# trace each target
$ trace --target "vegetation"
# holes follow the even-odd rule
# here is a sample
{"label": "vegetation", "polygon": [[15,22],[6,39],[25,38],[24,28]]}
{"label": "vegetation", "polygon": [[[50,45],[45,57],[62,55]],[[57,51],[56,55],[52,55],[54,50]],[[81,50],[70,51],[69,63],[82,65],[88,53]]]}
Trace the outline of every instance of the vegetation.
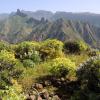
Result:
{"label": "vegetation", "polygon": [[[82,41],[77,42],[77,41],[72,42],[72,41],[65,43],[55,39],[49,39],[42,42],[29,41],[25,41],[17,44],[9,44],[5,42],[1,41],[0,44],[0,97],[4,100],[15,100],[24,100],[28,97],[25,95],[33,95],[34,97],[34,91],[37,92],[37,91],[42,93],[44,90],[42,92],[41,90],[44,85],[46,89],[51,93],[57,94],[62,100],[70,99],[68,100],[85,100],[83,99],[90,100],[98,100],[100,92],[100,55],[99,57],[100,52],[96,50],[94,55],[94,50]],[[54,94],[52,98],[57,98]],[[42,84],[35,84],[36,83],[41,83]],[[43,86],[42,86],[40,85],[43,84]],[[40,97],[42,97],[41,94]]]}
{"label": "vegetation", "polygon": [[64,46],[66,52],[73,53],[79,53],[83,51],[86,51],[88,48],[87,44],[86,44],[82,41],[69,41],[71,42],[66,42]]}
{"label": "vegetation", "polygon": [[58,58],[54,59],[51,63],[50,61],[50,65],[51,69],[50,67],[50,72],[54,75],[58,77],[65,77],[66,75],[70,76],[70,77],[75,75],[75,63],[73,62],[71,62],[71,60],[67,58]]}
{"label": "vegetation", "polygon": [[83,99],[90,100],[96,100],[100,99],[100,94],[99,96],[100,92],[100,57],[95,57],[91,59],[90,59],[78,68],[77,73],[78,79],[80,82],[80,89],[76,91],[75,92],[74,97],[73,95],[72,100],[85,100]]}

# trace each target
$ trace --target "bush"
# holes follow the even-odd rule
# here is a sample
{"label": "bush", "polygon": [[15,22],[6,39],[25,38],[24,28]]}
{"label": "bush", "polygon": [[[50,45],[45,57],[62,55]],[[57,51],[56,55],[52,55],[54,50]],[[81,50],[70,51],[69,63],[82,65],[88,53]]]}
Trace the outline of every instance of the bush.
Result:
{"label": "bush", "polygon": [[15,47],[15,54],[16,58],[23,60],[26,59],[30,58],[32,54],[33,56],[34,52],[39,50],[39,43],[35,42],[23,42],[19,44]]}
{"label": "bush", "polygon": [[41,57],[44,61],[45,60],[49,58],[51,59],[54,58],[58,57],[63,55],[62,51],[63,49],[63,43],[62,42],[55,39],[50,40],[49,38],[48,40],[44,41],[41,45],[40,51]]}
{"label": "bush", "polygon": [[65,58],[58,58],[54,59],[51,63],[50,61],[50,71],[52,75],[59,77],[65,77],[67,74],[67,77],[74,76],[75,74],[75,63],[70,60],[71,59]]}
{"label": "bush", "polygon": [[23,70],[23,65],[16,59],[15,58],[14,53],[3,50],[3,51],[0,52],[0,88],[4,88],[6,85],[6,84],[10,84],[10,80],[13,78],[18,78],[21,74]]}
{"label": "bush", "polygon": [[32,60],[28,59],[24,60],[23,59],[23,63],[24,67],[34,67],[35,65],[35,64]]}
{"label": "bush", "polygon": [[4,100],[9,100],[7,99],[12,100],[25,100],[25,97],[22,93],[22,89],[21,85],[20,85],[16,82],[14,82],[13,86],[7,87],[7,85],[5,90],[0,90],[0,97]]}
{"label": "bush", "polygon": [[79,90],[75,91],[74,95],[73,95],[71,100],[86,100],[84,99],[89,100],[99,100],[100,98],[100,94],[99,96],[100,92],[100,57],[92,57],[92,58],[88,60],[82,64],[80,66],[77,70],[77,74],[78,80],[80,83]]}
{"label": "bush", "polygon": [[11,51],[11,49],[10,44],[4,41],[0,41],[0,51],[3,50]]}
{"label": "bush", "polygon": [[41,60],[40,56],[38,51],[33,51],[31,55],[30,53],[29,59],[30,59],[35,63],[39,63]]}
{"label": "bush", "polygon": [[75,93],[73,95],[73,97],[72,95],[70,100],[100,100],[100,94],[97,94],[89,91],[83,90],[79,90],[81,91],[75,91]]}
{"label": "bush", "polygon": [[64,48],[66,52],[73,53],[81,53],[79,52],[87,50],[88,46],[82,41],[69,41],[71,42],[67,42],[64,44]]}
{"label": "bush", "polygon": [[95,56],[99,55],[99,50],[93,49],[89,49],[87,50],[88,52],[88,56],[92,57]]}
{"label": "bush", "polygon": [[81,82],[85,82],[86,86],[90,89],[92,90],[92,88],[94,92],[97,87],[98,87],[99,90],[100,88],[100,79],[99,81],[100,77],[100,58],[99,57],[97,58],[94,57],[94,59],[92,58],[91,60],[90,58],[88,62],[84,62],[86,63],[84,64],[78,69],[77,74],[79,80],[81,80]]}

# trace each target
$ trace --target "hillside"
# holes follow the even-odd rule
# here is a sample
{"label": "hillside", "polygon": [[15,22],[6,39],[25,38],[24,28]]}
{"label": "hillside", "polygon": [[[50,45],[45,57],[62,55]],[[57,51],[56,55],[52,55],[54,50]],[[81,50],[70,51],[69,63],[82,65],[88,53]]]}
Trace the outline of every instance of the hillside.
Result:
{"label": "hillside", "polygon": [[38,41],[44,40],[50,38],[54,38],[58,39],[62,41],[77,40],[77,39],[80,40],[82,39],[83,40],[87,43],[93,46],[97,46],[97,43],[98,45],[100,41],[98,40],[100,39],[99,32],[100,28],[97,28],[87,23],[83,23],[79,21],[78,22],[76,21],[66,20],[62,19],[58,19],[58,20],[51,22],[45,22],[40,24],[35,27],[34,27],[32,32],[29,36],[29,40],[40,40]]}
{"label": "hillside", "polygon": [[[74,20],[70,20],[62,18],[59,17],[59,19],[52,21],[44,19],[46,18],[41,18],[41,20],[38,20],[31,17],[31,18],[26,14],[22,12],[19,10],[18,9],[16,13],[12,13],[9,17],[4,20],[0,21],[0,39],[3,40],[7,41],[11,43],[15,43],[20,42],[26,40],[33,40],[40,41],[45,40],[49,38],[54,38],[58,39],[62,41],[76,40],[83,40],[87,43],[91,45],[93,47],[100,48],[100,28],[95,25],[89,24],[90,23]],[[38,11],[38,13],[40,12],[42,11]],[[47,15],[49,16],[48,13]],[[41,16],[41,13],[40,14]]]}

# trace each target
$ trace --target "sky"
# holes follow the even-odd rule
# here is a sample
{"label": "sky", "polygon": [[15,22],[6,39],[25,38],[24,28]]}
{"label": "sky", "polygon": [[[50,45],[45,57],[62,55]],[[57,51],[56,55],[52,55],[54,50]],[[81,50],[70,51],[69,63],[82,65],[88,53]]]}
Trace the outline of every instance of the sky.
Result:
{"label": "sky", "polygon": [[0,0],[0,13],[9,13],[13,11],[16,11],[19,7],[19,9],[29,11],[44,10],[55,12],[58,11],[73,12],[89,12],[96,13],[100,14],[100,0]]}

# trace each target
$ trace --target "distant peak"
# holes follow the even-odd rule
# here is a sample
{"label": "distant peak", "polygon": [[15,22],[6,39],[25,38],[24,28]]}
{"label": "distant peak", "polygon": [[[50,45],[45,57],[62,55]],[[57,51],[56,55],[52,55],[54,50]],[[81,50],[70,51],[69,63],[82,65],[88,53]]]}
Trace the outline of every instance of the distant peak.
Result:
{"label": "distant peak", "polygon": [[17,13],[21,12],[20,9],[17,9]]}
{"label": "distant peak", "polygon": [[22,17],[26,17],[27,15],[24,13],[19,10],[21,9],[17,9],[17,12],[15,14]]}

